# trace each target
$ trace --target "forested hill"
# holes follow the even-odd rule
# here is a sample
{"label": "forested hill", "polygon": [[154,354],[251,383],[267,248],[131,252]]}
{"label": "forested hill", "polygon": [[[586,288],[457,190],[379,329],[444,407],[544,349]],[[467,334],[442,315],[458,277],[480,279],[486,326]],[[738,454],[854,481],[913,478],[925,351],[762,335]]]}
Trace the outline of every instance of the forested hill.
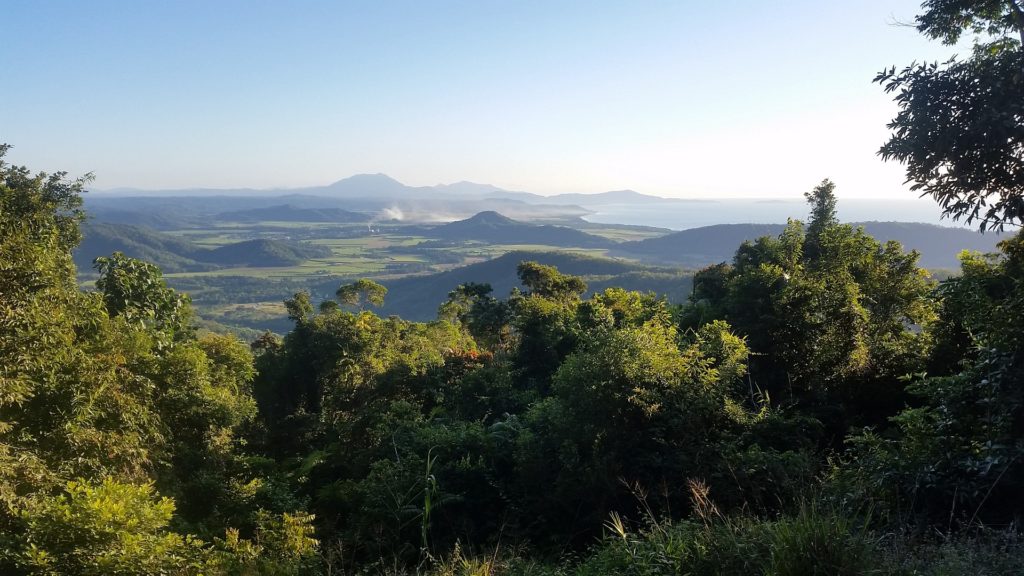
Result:
{"label": "forested hill", "polygon": [[516,271],[522,261],[535,261],[583,278],[587,283],[590,292],[596,292],[612,286],[664,295],[671,301],[682,303],[689,294],[692,284],[692,275],[680,269],[652,267],[624,261],[560,252],[515,251],[491,260],[432,275],[410,277],[384,282],[389,291],[381,314],[395,314],[411,320],[424,321],[435,318],[438,306],[446,300],[450,291],[465,283],[486,283],[491,285],[496,296],[506,296],[514,287],[522,287]]}
{"label": "forested hill", "polygon": [[203,260],[226,266],[236,266],[271,267],[295,265],[311,258],[331,256],[330,248],[310,244],[268,239],[255,239],[229,244],[200,253]]}
{"label": "forested hill", "polygon": [[544,225],[536,225],[514,220],[493,211],[485,211],[477,214],[470,218],[439,226],[429,230],[425,235],[442,240],[455,241],[475,240],[496,244],[537,244],[564,247],[599,248],[615,244],[604,238],[562,226]]}
{"label": "forested hill", "polygon": [[214,270],[226,266],[287,266],[297,264],[310,258],[330,256],[330,249],[310,244],[278,240],[250,240],[227,245],[212,249],[202,247],[184,239],[141,226],[91,222],[82,226],[83,241],[74,251],[74,261],[81,272],[91,270],[93,258],[118,252],[156,264],[165,272],[196,271]]}
{"label": "forested hill", "polygon": [[359,223],[366,222],[371,219],[372,215],[336,208],[304,208],[289,204],[274,206],[248,209],[220,213],[215,218],[219,220],[233,222],[318,222]]}
{"label": "forested hill", "polygon": [[[616,247],[619,252],[653,262],[698,267],[731,260],[737,246],[745,241],[753,241],[760,237],[778,235],[785,227],[780,224],[723,224],[685,230],[660,237],[621,244]],[[897,222],[861,222],[852,225],[864,227],[865,232],[882,242],[894,240],[902,244],[905,250],[917,250],[921,255],[919,265],[929,268],[954,268],[959,266],[957,256],[962,249],[987,253],[994,252],[999,241],[1005,237],[993,233],[981,234],[972,230],[919,223]]]}

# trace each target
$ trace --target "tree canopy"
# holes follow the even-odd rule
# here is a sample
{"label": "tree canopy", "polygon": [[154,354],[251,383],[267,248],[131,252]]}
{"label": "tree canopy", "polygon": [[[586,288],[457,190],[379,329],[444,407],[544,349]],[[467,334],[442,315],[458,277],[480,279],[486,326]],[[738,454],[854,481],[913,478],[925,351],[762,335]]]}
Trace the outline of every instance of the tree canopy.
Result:
{"label": "tree canopy", "polygon": [[923,3],[924,12],[916,19],[918,29],[926,35],[952,45],[965,33],[976,35],[974,54],[964,60],[953,59],[945,63],[915,63],[897,71],[896,66],[883,71],[874,78],[889,93],[893,93],[900,110],[889,126],[893,134],[878,152],[882,159],[903,162],[911,189],[933,197],[951,218],[977,224],[982,231],[1024,223],[1024,31],[1024,14],[1018,0],[931,0]]}

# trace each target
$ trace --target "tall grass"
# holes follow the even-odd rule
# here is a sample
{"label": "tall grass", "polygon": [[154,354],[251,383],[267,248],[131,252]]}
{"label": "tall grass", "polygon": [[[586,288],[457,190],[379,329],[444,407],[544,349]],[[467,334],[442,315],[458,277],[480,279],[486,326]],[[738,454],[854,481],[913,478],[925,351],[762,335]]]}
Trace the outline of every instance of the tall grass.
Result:
{"label": "tall grass", "polygon": [[[539,561],[522,548],[496,549],[489,554],[471,555],[458,543],[451,554],[415,571],[416,575],[445,576],[828,576],[1015,576],[1024,574],[1024,540],[1014,532],[981,532],[952,539],[923,540],[909,535],[888,535],[883,539],[869,529],[868,519],[814,499],[805,499],[791,513],[769,518],[743,514],[724,514],[714,505],[707,487],[698,481],[690,484],[692,512],[690,519],[678,521],[660,520],[644,502],[645,517],[633,522],[613,512],[605,523],[605,535],[581,560]],[[376,574],[403,575],[399,571],[382,570]]]}

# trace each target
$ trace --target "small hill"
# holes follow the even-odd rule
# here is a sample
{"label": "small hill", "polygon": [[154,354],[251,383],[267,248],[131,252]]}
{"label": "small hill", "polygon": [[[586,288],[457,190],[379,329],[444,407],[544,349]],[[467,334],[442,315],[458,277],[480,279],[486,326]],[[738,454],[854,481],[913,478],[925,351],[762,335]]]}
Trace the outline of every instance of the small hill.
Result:
{"label": "small hill", "polygon": [[369,215],[337,208],[302,208],[289,204],[275,206],[225,212],[216,215],[215,219],[226,222],[314,222],[363,223],[370,219]]}
{"label": "small hill", "polygon": [[310,244],[268,239],[249,240],[210,249],[199,246],[187,240],[141,226],[96,222],[87,222],[82,226],[83,240],[73,254],[76,265],[81,272],[91,270],[93,258],[107,256],[116,251],[156,264],[165,272],[190,272],[215,270],[226,267],[249,266],[265,266],[269,267],[292,266],[312,258],[330,256],[330,248]]}
{"label": "small hill", "polygon": [[579,204],[584,206],[591,205],[612,204],[633,203],[660,202],[672,201],[673,199],[664,198],[640,193],[632,190],[618,190],[608,192],[588,194],[576,193],[565,193],[547,197],[542,200],[543,202],[572,203]]}
{"label": "small hill", "polygon": [[[675,264],[693,267],[731,261],[737,247],[745,241],[768,235],[777,236],[785,227],[780,224],[725,224],[690,229],[647,240],[623,243],[616,246],[616,252],[654,262]],[[921,254],[920,265],[927,268],[955,268],[959,266],[957,255],[963,249],[985,252],[994,252],[1001,237],[991,233],[983,235],[968,229],[946,227],[921,223],[895,222],[862,222],[853,225],[863,227],[867,233],[882,242],[894,240],[903,245],[906,250],[916,250]]]}
{"label": "small hill", "polygon": [[615,248],[619,251],[653,261],[680,264],[691,266],[704,266],[725,261],[731,261],[737,249],[744,241],[753,240],[762,236],[777,236],[785,226],[776,224],[722,224],[685,230],[655,238],[633,242],[622,243]]}
{"label": "small hill", "polygon": [[880,222],[872,221],[860,223],[871,236],[883,241],[894,240],[902,244],[906,250],[916,250],[921,253],[920,265],[927,268],[959,268],[958,254],[963,250],[976,251],[987,253],[998,251],[997,244],[1008,236],[992,233],[982,234],[971,229],[947,227],[921,223],[893,222]]}
{"label": "small hill", "polygon": [[92,262],[96,257],[108,256],[117,250],[129,256],[157,264],[164,272],[199,271],[216,269],[216,265],[199,261],[204,249],[186,240],[142,226],[101,222],[86,222],[82,227],[83,240],[73,253],[74,262],[80,271],[89,271],[92,267]]}
{"label": "small hill", "polygon": [[201,255],[203,260],[227,267],[247,266],[258,267],[276,267],[296,265],[308,259],[326,257],[331,255],[331,251],[327,247],[268,239],[254,239],[226,245],[208,251]]}
{"label": "small hill", "polygon": [[682,302],[690,292],[692,279],[689,273],[679,269],[651,267],[630,262],[555,251],[514,251],[494,259],[436,274],[403,278],[383,282],[389,290],[382,313],[399,315],[403,318],[424,321],[436,318],[437,307],[447,299],[448,293],[459,285],[470,282],[489,283],[494,290],[493,296],[505,298],[514,287],[521,287],[515,270],[520,262],[530,260],[557,267],[563,273],[581,276],[586,280],[590,291],[598,291],[613,286],[636,290],[651,291],[668,296],[670,300]]}
{"label": "small hill", "polygon": [[479,241],[495,244],[530,244],[554,246],[559,247],[600,248],[611,247],[614,243],[604,238],[562,226],[546,225],[536,225],[513,220],[494,211],[483,211],[467,219],[436,227],[426,232],[426,236],[449,241]]}

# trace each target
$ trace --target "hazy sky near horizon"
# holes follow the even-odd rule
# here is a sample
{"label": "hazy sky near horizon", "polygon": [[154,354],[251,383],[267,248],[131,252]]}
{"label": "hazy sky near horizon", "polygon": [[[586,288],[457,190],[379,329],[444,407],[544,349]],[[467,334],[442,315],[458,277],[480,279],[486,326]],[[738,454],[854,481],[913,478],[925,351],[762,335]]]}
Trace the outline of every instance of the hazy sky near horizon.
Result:
{"label": "hazy sky near horizon", "polygon": [[293,187],[324,184],[358,173],[382,172],[413,186],[468,180],[537,193],[592,192],[630,188],[644,193],[684,197],[796,197],[826,176],[837,182],[841,198],[912,197],[904,188],[902,167],[876,157],[896,105],[871,78],[884,67],[945,58],[957,52],[894,22],[912,22],[921,0],[740,2],[630,1],[325,1],[180,0],[175,2],[3,0],[0,54],[6,83],[0,99],[0,141],[14,145],[8,160],[40,170],[95,174],[94,188]]}

